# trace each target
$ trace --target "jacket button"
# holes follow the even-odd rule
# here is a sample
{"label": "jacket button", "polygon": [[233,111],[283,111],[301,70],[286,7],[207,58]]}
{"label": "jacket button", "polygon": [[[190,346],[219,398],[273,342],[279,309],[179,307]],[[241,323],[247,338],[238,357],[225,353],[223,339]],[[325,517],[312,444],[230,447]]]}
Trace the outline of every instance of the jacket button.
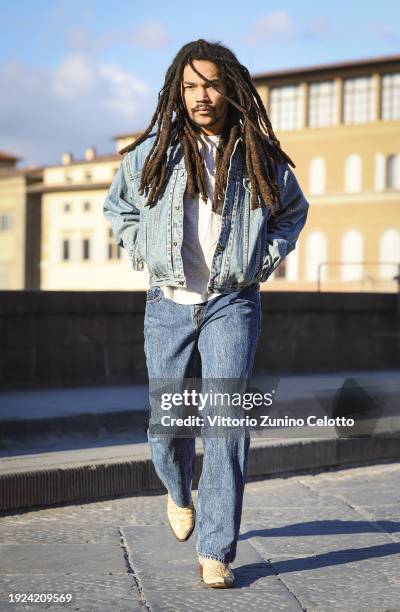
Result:
{"label": "jacket button", "polygon": [[173,243],[174,246],[177,246],[177,242],[175,240]]}
{"label": "jacket button", "polygon": [[177,205],[176,207],[175,205],[175,209],[178,210],[181,208]]}

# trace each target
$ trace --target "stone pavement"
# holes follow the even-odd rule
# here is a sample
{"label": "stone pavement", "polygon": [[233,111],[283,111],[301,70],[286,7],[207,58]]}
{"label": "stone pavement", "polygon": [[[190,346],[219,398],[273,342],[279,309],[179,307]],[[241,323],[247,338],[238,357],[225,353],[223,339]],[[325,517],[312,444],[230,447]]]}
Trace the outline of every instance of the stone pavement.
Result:
{"label": "stone pavement", "polygon": [[[78,610],[82,612],[184,611],[303,610],[319,612],[400,611],[400,463],[389,463],[344,469],[335,469],[248,482],[246,486],[241,532],[236,560],[232,565],[236,579],[236,588],[227,590],[206,589],[199,581],[195,551],[196,529],[188,542],[180,543],[174,538],[167,523],[165,494],[116,498],[86,503],[3,513],[0,519],[0,612],[31,610]],[[74,593],[73,604],[61,606],[44,604],[18,605],[8,602],[8,593]],[[193,491],[193,500],[197,503],[197,491]]]}

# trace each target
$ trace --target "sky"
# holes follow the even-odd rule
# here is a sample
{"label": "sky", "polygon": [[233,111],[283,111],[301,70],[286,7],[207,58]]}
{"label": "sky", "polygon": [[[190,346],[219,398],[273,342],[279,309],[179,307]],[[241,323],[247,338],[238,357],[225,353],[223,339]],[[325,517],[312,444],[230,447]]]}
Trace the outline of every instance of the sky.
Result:
{"label": "sky", "polygon": [[250,0],[243,2],[224,0],[180,1],[76,0],[0,0],[1,28],[0,47],[0,150],[22,157],[21,166],[37,166],[60,163],[63,152],[71,151],[76,159],[82,159],[86,148],[93,145],[99,154],[115,153],[113,136],[146,128],[151,119],[166,70],[181,47],[189,41],[202,38],[227,45],[252,74],[266,71],[389,55],[400,54],[400,5],[398,1],[339,0],[327,3],[306,0],[281,2]]}

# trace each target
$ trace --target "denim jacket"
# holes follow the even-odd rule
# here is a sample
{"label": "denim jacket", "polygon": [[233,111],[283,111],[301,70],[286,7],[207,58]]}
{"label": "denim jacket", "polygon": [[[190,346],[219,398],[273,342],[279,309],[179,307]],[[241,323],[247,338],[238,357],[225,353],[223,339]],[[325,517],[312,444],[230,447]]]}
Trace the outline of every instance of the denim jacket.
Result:
{"label": "denim jacket", "polygon": [[[208,292],[228,293],[255,283],[264,282],[294,248],[299,235],[306,221],[309,205],[292,170],[286,162],[277,164],[277,179],[281,192],[281,205],[274,218],[258,195],[260,206],[253,211],[250,204],[251,192],[250,180],[243,169],[243,157],[240,137],[236,143],[231,157],[222,215],[221,231],[211,264]],[[168,285],[181,288],[186,286],[181,250],[183,235],[184,195],[187,179],[182,148],[179,142],[169,146],[166,163],[168,180],[163,194],[151,207],[145,206],[147,190],[143,195],[139,193],[141,174],[145,159],[154,141],[155,134],[151,134],[146,140],[124,156],[107,194],[103,207],[103,214],[111,224],[116,243],[127,250],[133,270],[143,270],[145,261],[149,274],[150,286]]]}

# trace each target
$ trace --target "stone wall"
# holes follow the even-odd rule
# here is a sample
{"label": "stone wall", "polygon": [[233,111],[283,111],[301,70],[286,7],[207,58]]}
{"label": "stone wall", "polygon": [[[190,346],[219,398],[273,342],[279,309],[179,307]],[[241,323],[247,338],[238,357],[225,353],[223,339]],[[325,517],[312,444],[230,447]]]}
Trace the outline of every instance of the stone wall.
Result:
{"label": "stone wall", "polygon": [[[146,382],[147,378],[143,341],[143,322],[145,303],[145,292],[108,291],[28,291],[0,291],[0,388],[7,389],[99,384]],[[330,372],[353,369],[386,369],[399,367],[400,329],[399,321],[400,299],[397,294],[357,293],[262,292],[263,324],[255,361],[254,374]]]}

